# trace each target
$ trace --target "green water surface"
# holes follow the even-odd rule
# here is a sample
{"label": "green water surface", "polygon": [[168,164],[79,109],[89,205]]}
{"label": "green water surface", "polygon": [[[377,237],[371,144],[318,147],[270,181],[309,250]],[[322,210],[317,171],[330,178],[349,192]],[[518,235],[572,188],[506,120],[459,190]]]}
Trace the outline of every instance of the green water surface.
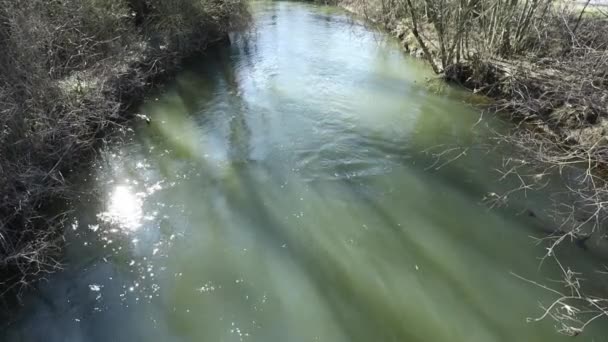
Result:
{"label": "green water surface", "polygon": [[[91,173],[82,179],[82,201],[73,204],[74,212],[66,228],[65,268],[24,298],[24,306],[0,333],[0,341],[176,341],[262,341],[266,342],[365,341],[477,342],[568,341],[572,338],[557,334],[552,320],[527,324],[526,317],[540,315],[539,303],[549,304],[553,295],[512,275],[516,274],[545,283],[561,278],[554,264],[538,265],[544,251],[530,236],[542,235],[534,218],[516,214],[528,205],[542,205],[548,193],[536,193],[509,209],[490,210],[481,200],[490,192],[505,190],[495,169],[504,160],[503,149],[493,149],[487,124],[498,130],[497,123],[486,120],[475,126],[481,114],[465,102],[466,95],[456,90],[430,88],[426,79],[433,76],[424,65],[404,55],[398,43],[334,8],[297,2],[252,2],[254,23],[249,33],[231,36],[231,43],[193,59],[167,88],[140,108],[152,123],[137,122],[123,141],[107,145]],[[561,250],[563,261],[579,270],[590,270],[599,262],[580,248],[570,247]],[[607,341],[600,323],[591,326],[577,341]],[[459,159],[444,163],[463,152]]]}

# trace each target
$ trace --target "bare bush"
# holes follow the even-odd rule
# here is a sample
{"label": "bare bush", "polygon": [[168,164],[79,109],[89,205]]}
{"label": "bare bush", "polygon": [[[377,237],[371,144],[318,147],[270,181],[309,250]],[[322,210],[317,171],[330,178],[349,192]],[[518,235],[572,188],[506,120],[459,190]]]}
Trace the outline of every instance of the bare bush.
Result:
{"label": "bare bush", "polygon": [[557,258],[553,256],[553,259],[560,269],[563,275],[563,280],[559,281],[560,288],[558,289],[538,283],[514,274],[517,277],[556,295],[556,299],[548,305],[540,305],[543,311],[540,316],[527,318],[527,322],[536,322],[551,318],[557,323],[557,329],[560,333],[571,336],[576,336],[584,332],[585,328],[598,319],[608,317],[608,299],[587,295],[581,291],[583,279],[581,274],[563,266]]}
{"label": "bare bush", "polygon": [[[601,8],[592,8],[588,0],[581,6],[574,2],[560,2],[552,0],[346,0],[348,7],[385,26],[400,38],[406,50],[427,60],[435,72],[445,78],[496,100],[489,110],[511,119],[517,124],[510,133],[496,133],[495,144],[514,147],[520,157],[505,159],[499,171],[499,179],[516,185],[502,193],[489,193],[483,200],[491,208],[507,205],[510,199],[546,187],[550,181],[562,189],[552,195],[553,203],[548,213],[555,228],[538,242],[548,249],[544,259],[555,260],[563,270],[565,291],[546,288],[560,296],[553,304],[546,307],[540,319],[551,317],[559,321],[559,331],[576,336],[591,322],[606,316],[606,300],[585,294],[580,285],[580,277],[573,271],[563,267],[556,256],[557,249],[563,242],[570,241],[586,248],[588,238],[598,243],[606,239],[608,212],[608,49],[608,14]],[[460,155],[460,149],[449,149],[432,153],[438,159],[432,167],[448,162]]]}
{"label": "bare bush", "polygon": [[64,202],[75,197],[68,176],[85,166],[92,156],[98,143],[109,127],[120,125],[130,104],[142,95],[142,90],[152,79],[176,66],[181,57],[205,47],[208,42],[223,36],[246,21],[246,8],[241,0],[67,0],[57,1],[35,0],[0,0],[0,197],[0,298],[9,291],[18,293],[32,282],[60,267],[61,231],[64,215],[55,215]]}

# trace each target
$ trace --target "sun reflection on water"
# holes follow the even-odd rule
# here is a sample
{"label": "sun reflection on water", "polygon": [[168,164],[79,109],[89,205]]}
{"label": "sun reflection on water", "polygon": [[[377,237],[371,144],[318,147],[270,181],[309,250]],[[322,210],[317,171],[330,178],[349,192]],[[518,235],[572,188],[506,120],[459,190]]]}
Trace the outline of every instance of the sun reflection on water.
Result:
{"label": "sun reflection on water", "polygon": [[137,193],[134,193],[132,187],[125,185],[117,185],[112,191],[109,198],[106,211],[98,215],[100,219],[106,222],[118,225],[120,227],[126,230],[135,231],[141,228],[143,216],[143,196]]}

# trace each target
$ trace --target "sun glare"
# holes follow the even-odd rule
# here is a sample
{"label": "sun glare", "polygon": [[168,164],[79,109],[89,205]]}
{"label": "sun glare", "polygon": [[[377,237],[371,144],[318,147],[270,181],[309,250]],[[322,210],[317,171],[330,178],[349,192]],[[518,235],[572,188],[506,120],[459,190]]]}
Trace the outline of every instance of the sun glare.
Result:
{"label": "sun glare", "polygon": [[125,229],[133,231],[137,230],[142,225],[143,211],[142,207],[143,201],[132,190],[129,186],[119,185],[114,188],[109,198],[108,206],[106,212],[100,214],[100,218],[107,222],[116,224]]}

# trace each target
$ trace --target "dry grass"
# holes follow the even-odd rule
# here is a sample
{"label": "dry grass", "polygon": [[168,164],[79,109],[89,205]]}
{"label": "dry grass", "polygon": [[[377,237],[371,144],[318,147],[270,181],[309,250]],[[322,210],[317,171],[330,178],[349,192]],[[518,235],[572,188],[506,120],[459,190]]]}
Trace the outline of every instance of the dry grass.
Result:
{"label": "dry grass", "polygon": [[206,47],[209,42],[244,24],[247,18],[246,6],[239,0],[54,0],[0,0],[0,301],[8,293],[18,294],[25,287],[60,267],[61,231],[64,215],[50,215],[63,202],[74,197],[68,175],[87,165],[104,133],[124,119],[130,104],[141,97],[144,89],[153,80],[176,67],[180,58]]}
{"label": "dry grass", "polygon": [[[539,319],[552,318],[558,322],[560,332],[577,336],[592,322],[607,316],[608,300],[586,295],[581,288],[582,276],[560,264],[556,256],[557,246],[568,241],[581,245],[607,240],[608,230],[608,142],[608,15],[601,11],[593,11],[593,15],[586,14],[594,9],[588,6],[550,0],[503,1],[489,0],[456,1],[452,0],[344,0],[347,8],[364,15],[392,31],[401,39],[405,49],[425,58],[441,77],[496,100],[489,109],[511,118],[517,124],[510,134],[496,134],[496,143],[517,147],[521,155],[518,159],[506,159],[498,177],[502,180],[508,178],[520,185],[502,194],[491,193],[483,200],[491,207],[506,205],[511,197],[546,187],[550,175],[556,175],[563,193],[554,194],[555,202],[548,216],[553,218],[556,229],[548,237],[538,240],[547,250],[545,260],[554,260],[563,270],[565,291],[545,288],[558,296],[555,302],[545,307]],[[444,155],[439,162],[450,161]]]}

